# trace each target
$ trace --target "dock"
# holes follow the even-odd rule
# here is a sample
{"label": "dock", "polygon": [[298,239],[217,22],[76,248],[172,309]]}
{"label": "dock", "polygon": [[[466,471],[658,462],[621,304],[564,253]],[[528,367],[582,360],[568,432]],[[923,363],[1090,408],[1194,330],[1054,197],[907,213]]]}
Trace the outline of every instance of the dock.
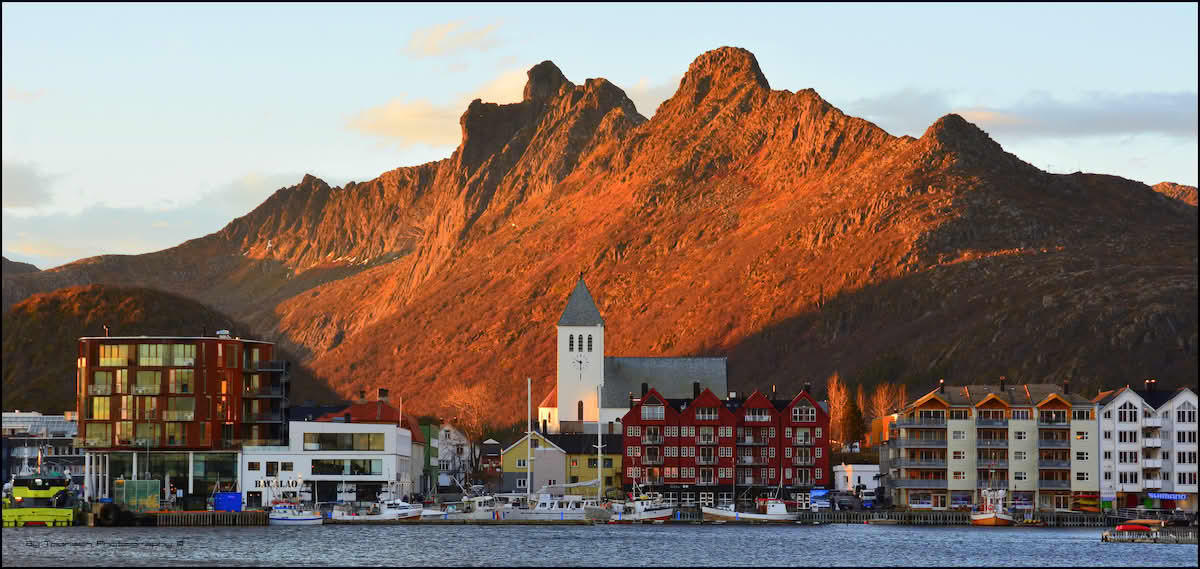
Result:
{"label": "dock", "polygon": [[[894,525],[970,525],[970,513],[963,511],[845,511],[826,512],[801,512],[798,521],[802,523],[819,524],[833,524],[838,523],[855,524],[874,523]],[[1047,527],[1112,527],[1116,525],[1101,514],[1053,512],[1038,512],[1033,514],[1034,519],[1044,521]],[[1011,527],[1022,527],[1018,522]]]}
{"label": "dock", "polygon": [[[167,511],[157,512],[131,513],[115,525],[129,526],[182,527],[219,526],[267,526],[269,521],[268,512],[262,511],[228,512],[220,511]],[[92,527],[104,526],[99,515],[95,513],[87,513],[87,526]]]}
{"label": "dock", "polygon": [[1173,528],[1169,527],[1154,531],[1121,531],[1111,530],[1103,532],[1101,536],[1101,542],[1118,543],[1149,543],[1172,544],[1185,544],[1198,545],[1198,530],[1194,528]]}
{"label": "dock", "polygon": [[478,520],[460,519],[456,520],[440,519],[424,519],[415,518],[395,520],[347,520],[326,518],[323,525],[592,525],[594,520]]}

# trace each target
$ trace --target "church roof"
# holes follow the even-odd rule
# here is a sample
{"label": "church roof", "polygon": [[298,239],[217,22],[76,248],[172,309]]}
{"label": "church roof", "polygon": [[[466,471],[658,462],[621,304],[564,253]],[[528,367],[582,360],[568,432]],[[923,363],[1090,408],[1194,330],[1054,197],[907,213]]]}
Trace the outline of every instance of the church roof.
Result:
{"label": "church roof", "polygon": [[557,407],[557,386],[555,386],[546,396],[541,402],[538,406],[539,410],[541,408]]}
{"label": "church roof", "polygon": [[718,394],[727,394],[727,357],[605,357],[604,362],[604,379],[602,398],[605,407],[623,407],[627,405],[629,392],[636,397],[641,397],[641,384],[645,383],[668,399],[693,398],[693,382],[699,382],[701,391],[706,388]]}
{"label": "church roof", "polygon": [[581,277],[576,286],[570,295],[567,304],[557,326],[603,326],[603,320],[587,287]]}

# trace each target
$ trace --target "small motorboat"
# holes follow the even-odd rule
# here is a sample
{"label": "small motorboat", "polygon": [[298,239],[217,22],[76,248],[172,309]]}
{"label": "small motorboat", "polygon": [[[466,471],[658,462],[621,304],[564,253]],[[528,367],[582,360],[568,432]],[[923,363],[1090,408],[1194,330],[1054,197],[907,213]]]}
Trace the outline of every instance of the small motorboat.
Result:
{"label": "small motorboat", "polygon": [[1116,531],[1138,531],[1145,532],[1154,531],[1152,528],[1144,525],[1136,524],[1121,524],[1116,527]]}
{"label": "small motorboat", "polygon": [[286,501],[276,501],[273,505],[269,513],[268,524],[273,526],[286,525],[291,526],[302,525],[322,525],[323,519],[320,513],[310,509],[304,509],[298,503]]}

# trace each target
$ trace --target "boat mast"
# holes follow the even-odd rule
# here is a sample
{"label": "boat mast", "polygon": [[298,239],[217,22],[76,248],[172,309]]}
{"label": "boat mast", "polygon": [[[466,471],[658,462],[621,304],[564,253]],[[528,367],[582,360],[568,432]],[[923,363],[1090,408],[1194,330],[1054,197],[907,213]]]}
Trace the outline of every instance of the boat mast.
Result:
{"label": "boat mast", "polygon": [[603,499],[604,486],[602,474],[602,453],[601,414],[601,385],[597,385],[596,389],[597,393],[597,467],[596,472],[598,487],[597,503],[599,504]]}
{"label": "boat mast", "polygon": [[531,499],[532,465],[532,453],[531,455],[532,441],[531,412],[531,378],[527,376],[527,430],[526,434],[527,460],[527,507]]}

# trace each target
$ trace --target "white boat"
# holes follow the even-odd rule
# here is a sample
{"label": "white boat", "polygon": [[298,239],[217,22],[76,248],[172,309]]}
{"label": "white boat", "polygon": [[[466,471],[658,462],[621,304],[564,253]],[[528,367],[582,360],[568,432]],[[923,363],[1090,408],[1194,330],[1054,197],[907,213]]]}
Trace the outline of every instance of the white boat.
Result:
{"label": "white boat", "polygon": [[517,509],[510,503],[498,500],[496,496],[483,496],[467,498],[461,502],[447,503],[442,510],[426,509],[421,511],[421,520],[498,520],[509,519],[509,513]]}
{"label": "white boat", "polygon": [[276,501],[269,513],[269,525],[280,526],[322,525],[323,519],[319,512],[309,509],[302,508],[298,502]]}
{"label": "white boat", "polygon": [[675,508],[655,497],[650,496],[643,492],[640,486],[635,483],[633,491],[636,497],[627,501],[610,502],[600,507],[590,506],[585,508],[588,518],[611,523],[628,523],[652,521],[664,521],[670,519],[674,514]]}
{"label": "white boat", "polygon": [[540,494],[537,504],[533,508],[527,509],[520,508],[511,510],[505,519],[547,521],[587,520],[587,507],[599,507],[600,503],[596,499],[577,495],[554,496],[549,494]]}
{"label": "white boat", "polygon": [[1004,512],[1004,497],[1007,491],[998,488],[994,489],[990,488],[981,492],[984,502],[980,510],[971,514],[971,524],[979,526],[1013,526],[1013,520],[1012,516]]}
{"label": "white boat", "polygon": [[380,521],[390,521],[408,519],[416,519],[421,517],[423,508],[419,506],[410,504],[399,499],[392,499],[388,500],[381,500],[371,505],[366,512],[349,512],[341,510],[334,510],[331,517],[334,521],[353,521],[357,522]]}
{"label": "white boat", "polygon": [[703,519],[707,521],[762,522],[789,522],[797,520],[799,516],[799,512],[789,512],[784,501],[777,498],[759,499],[759,512],[739,512],[731,505],[720,507],[702,507]]}

